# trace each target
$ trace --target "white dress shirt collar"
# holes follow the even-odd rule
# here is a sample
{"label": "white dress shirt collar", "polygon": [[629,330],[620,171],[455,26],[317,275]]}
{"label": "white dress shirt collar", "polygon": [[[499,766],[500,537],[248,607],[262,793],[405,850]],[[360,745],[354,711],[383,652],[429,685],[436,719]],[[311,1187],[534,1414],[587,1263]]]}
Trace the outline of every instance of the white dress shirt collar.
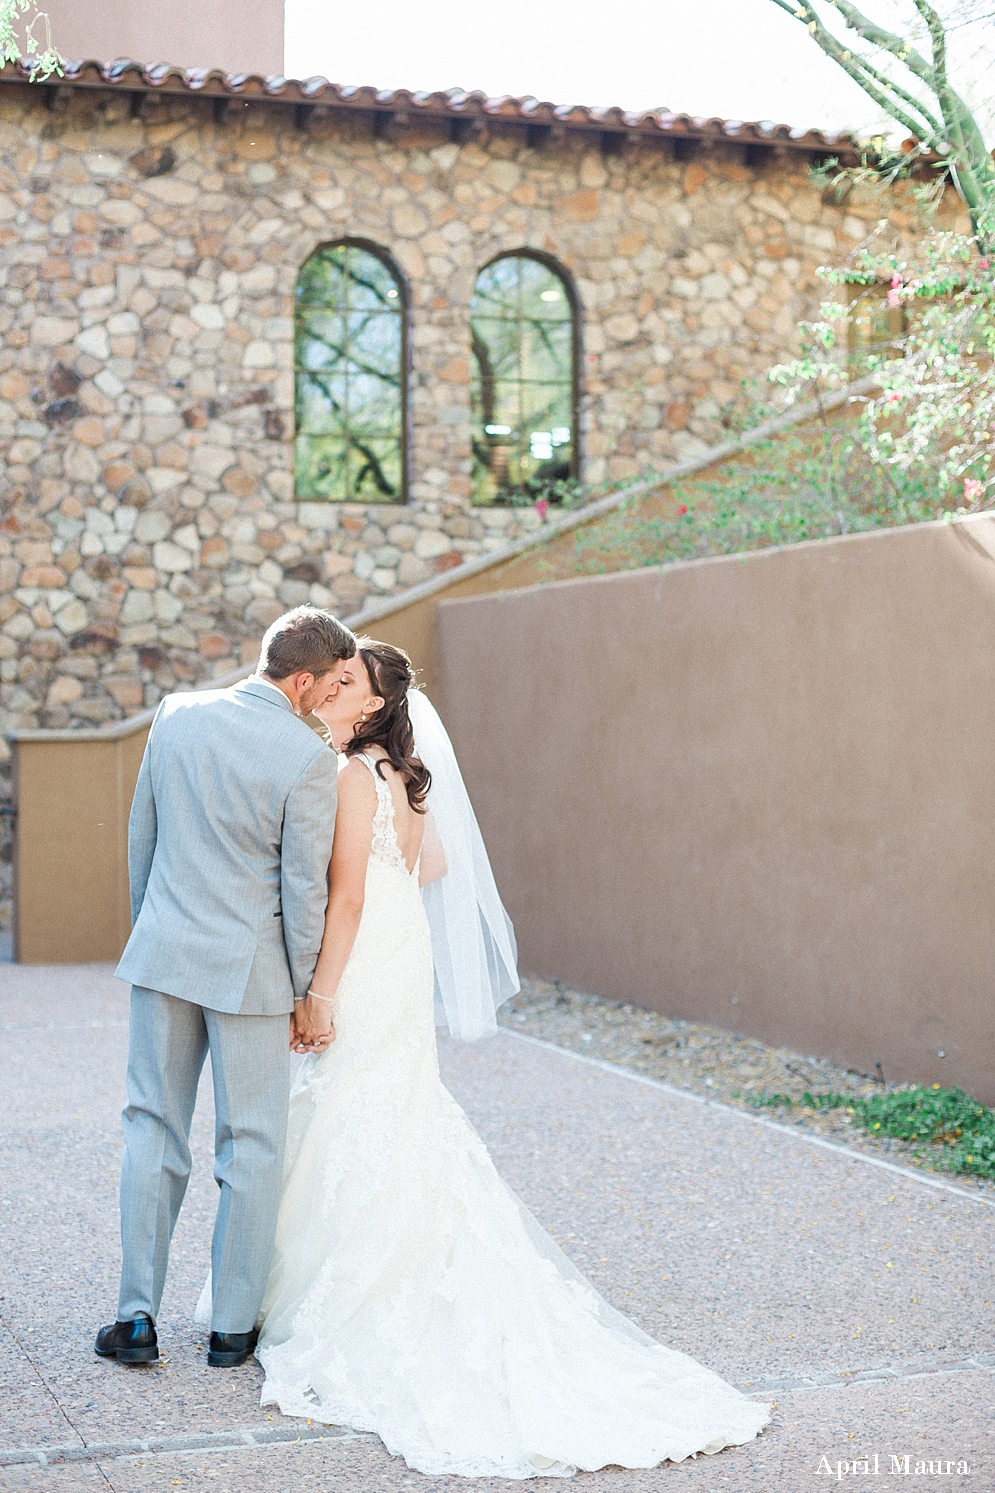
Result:
{"label": "white dress shirt collar", "polygon": [[293,706],[287,695],[275,684],[271,681],[258,674],[253,674],[247,678],[245,682],[255,685],[260,685],[274,692],[279,698],[293,709]]}

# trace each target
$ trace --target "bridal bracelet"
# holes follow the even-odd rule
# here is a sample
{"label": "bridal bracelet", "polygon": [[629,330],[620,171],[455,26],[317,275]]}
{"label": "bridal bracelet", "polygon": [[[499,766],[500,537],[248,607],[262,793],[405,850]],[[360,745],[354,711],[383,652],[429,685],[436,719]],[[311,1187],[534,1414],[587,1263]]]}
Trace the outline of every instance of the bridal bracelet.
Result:
{"label": "bridal bracelet", "polygon": [[310,988],[307,991],[307,995],[325,1003],[334,1004],[334,998],[321,996]]}

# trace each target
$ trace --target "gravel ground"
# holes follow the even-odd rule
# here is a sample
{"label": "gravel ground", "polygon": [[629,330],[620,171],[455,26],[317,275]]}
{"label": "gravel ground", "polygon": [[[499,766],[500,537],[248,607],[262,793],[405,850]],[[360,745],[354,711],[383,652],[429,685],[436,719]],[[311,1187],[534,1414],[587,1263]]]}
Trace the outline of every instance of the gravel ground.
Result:
{"label": "gravel ground", "polygon": [[[791,1127],[759,1125],[722,1104],[700,1104],[687,1089],[721,1098],[719,1049],[695,1078],[678,1064],[672,1089],[634,1081],[631,1071],[650,1060],[638,1036],[670,1028],[658,1017],[569,995],[559,1010],[575,1010],[571,1041],[542,1010],[556,1000],[556,988],[533,985],[504,1031],[487,1043],[440,1042],[441,1072],[509,1184],[605,1297],[659,1340],[696,1357],[751,1395],[775,1406],[771,1425],[756,1441],[718,1456],[641,1471],[602,1470],[567,1483],[538,1477],[524,1493],[756,1493],[802,1493],[831,1467],[878,1455],[884,1477],[894,1456],[963,1459],[973,1488],[995,1489],[995,1297],[991,1290],[991,1205],[975,1193],[942,1193],[917,1174],[884,1172],[849,1149],[816,1147]],[[272,1413],[259,1405],[262,1370],[253,1360],[233,1371],[209,1370],[192,1311],[204,1277],[217,1192],[211,1176],[211,1086],[204,1082],[193,1130],[194,1173],[175,1236],[159,1327],[162,1357],[156,1368],[128,1368],[94,1358],[93,1332],[112,1315],[119,1265],[117,1193],[127,1030],[127,991],[103,966],[48,968],[10,966],[0,970],[0,1484],[3,1493],[423,1493],[512,1493],[502,1480],[421,1477],[369,1436],[356,1437]],[[595,1047],[596,1019],[614,1034],[627,1066],[577,1061],[564,1047],[605,1059],[608,1046]],[[768,1084],[757,1048],[755,1082],[785,1091],[784,1079]],[[517,1016],[550,1023],[529,1034]]]}
{"label": "gravel ground", "polygon": [[[865,1152],[889,1157],[894,1161],[937,1172],[964,1187],[995,1198],[995,1182],[945,1171],[914,1155],[918,1146],[888,1137],[877,1138],[854,1123],[845,1109],[822,1111],[796,1108],[804,1093],[836,1092],[859,1098],[881,1093],[880,1080],[825,1060],[802,1055],[711,1026],[666,1017],[643,1008],[577,992],[556,981],[523,976],[521,993],[503,1007],[498,1020],[510,1029],[628,1069],[788,1125],[793,1124]],[[757,1106],[758,1097],[783,1093],[797,1102],[792,1108]]]}

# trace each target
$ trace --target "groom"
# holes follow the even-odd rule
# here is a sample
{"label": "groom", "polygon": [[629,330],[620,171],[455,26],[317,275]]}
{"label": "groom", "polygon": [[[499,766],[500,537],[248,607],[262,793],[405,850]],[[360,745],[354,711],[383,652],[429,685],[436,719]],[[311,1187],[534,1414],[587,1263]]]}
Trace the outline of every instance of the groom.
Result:
{"label": "groom", "polygon": [[289,1085],[288,1019],[297,1050],[320,1050],[327,1038],[309,1038],[290,1014],[309,987],[322,937],[336,804],[336,756],[301,718],[335,697],[345,663],[357,650],[354,636],[328,613],[303,605],[278,618],[263,638],[257,674],[227,690],[173,694],[162,701],[153,722],[139,775],[128,830],[133,929],[116,974],[132,984],[127,1108],[123,1112],[125,1155],[121,1182],[122,1272],[117,1321],[98,1332],[96,1354],[134,1365],[159,1359],[155,1323],[164,1283],[170,1240],[190,1174],[189,1133],[201,1068],[210,1051],[216,1112],[215,1175],[221,1191],[212,1244],[213,1310],[208,1363],[225,1368],[245,1362],[256,1346],[255,1323],[271,1263],[282,1173]]}

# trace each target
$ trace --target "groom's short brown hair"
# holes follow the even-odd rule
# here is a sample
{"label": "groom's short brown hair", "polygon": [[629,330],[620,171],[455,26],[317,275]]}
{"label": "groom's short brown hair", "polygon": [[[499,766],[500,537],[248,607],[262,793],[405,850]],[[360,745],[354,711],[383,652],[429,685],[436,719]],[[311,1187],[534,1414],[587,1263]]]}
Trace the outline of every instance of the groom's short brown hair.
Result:
{"label": "groom's short brown hair", "polygon": [[272,623],[262,640],[258,673],[279,681],[306,671],[318,678],[355,654],[357,645],[355,635],[328,612],[306,604],[286,612]]}

